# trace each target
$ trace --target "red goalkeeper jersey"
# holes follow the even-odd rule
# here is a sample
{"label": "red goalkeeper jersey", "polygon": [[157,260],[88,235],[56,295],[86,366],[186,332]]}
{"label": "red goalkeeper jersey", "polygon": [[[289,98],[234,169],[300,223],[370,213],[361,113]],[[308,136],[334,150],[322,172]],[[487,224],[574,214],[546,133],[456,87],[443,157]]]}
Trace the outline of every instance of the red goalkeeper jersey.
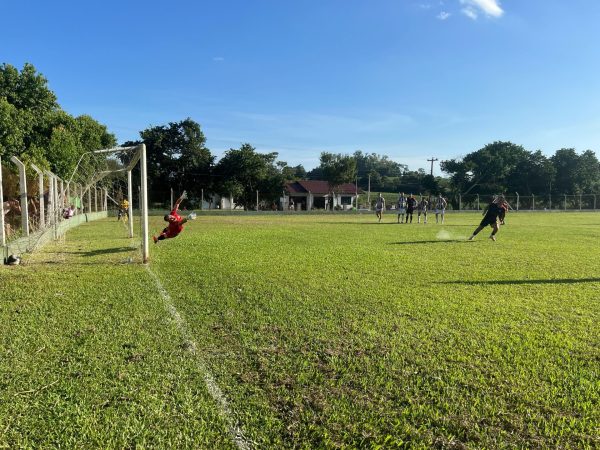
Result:
{"label": "red goalkeeper jersey", "polygon": [[183,229],[183,218],[177,213],[177,209],[173,209],[170,213],[176,220],[168,224],[166,236],[170,238],[177,236]]}

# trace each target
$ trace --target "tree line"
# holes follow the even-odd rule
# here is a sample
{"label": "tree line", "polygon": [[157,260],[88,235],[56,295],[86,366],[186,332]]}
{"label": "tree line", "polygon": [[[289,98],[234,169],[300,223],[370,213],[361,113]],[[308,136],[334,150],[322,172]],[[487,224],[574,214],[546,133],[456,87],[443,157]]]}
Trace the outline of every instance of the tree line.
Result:
{"label": "tree line", "polygon": [[[462,194],[480,194],[504,192],[519,192],[522,196],[533,193],[572,194],[584,192],[598,192],[600,185],[600,164],[594,152],[589,150],[579,154],[572,148],[558,149],[552,157],[546,157],[540,150],[530,151],[510,142],[493,142],[461,158],[441,161],[440,167],[447,177],[432,176],[423,169],[412,171],[406,165],[393,161],[387,156],[358,150],[349,154],[321,152],[319,166],[307,172],[302,165],[292,166],[278,159],[278,152],[261,153],[248,143],[228,150],[219,161],[206,146],[206,139],[199,124],[190,118],[141,130],[139,140],[124,142],[123,146],[146,143],[150,198],[164,203],[170,196],[171,188],[178,192],[187,189],[192,202],[199,202],[201,197],[214,193],[233,198],[234,202],[247,208],[256,208],[256,191],[260,192],[260,200],[277,202],[287,182],[300,179],[318,179],[328,181],[332,193],[343,183],[355,183],[360,190],[387,192]],[[31,64],[25,64],[21,71],[4,63],[0,68],[0,156],[7,157],[15,155],[27,163],[33,163],[66,179],[71,175],[81,155],[92,150],[116,146],[116,138],[106,127],[88,115],[73,117],[61,108],[54,93],[48,88],[47,81]]]}

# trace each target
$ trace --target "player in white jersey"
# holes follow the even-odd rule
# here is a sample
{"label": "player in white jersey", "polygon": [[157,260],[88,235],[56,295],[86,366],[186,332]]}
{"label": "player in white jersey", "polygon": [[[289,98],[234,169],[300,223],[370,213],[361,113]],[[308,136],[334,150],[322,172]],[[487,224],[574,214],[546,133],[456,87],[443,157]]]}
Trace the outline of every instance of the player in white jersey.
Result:
{"label": "player in white jersey", "polygon": [[429,201],[421,195],[421,199],[418,205],[418,223],[422,222],[421,221],[421,214],[423,214],[424,219],[424,223],[427,224],[427,210],[429,205]]}
{"label": "player in white jersey", "polygon": [[379,195],[376,201],[375,210],[376,208],[376,214],[379,223],[381,222],[382,218],[383,211],[385,210],[385,200],[381,193],[379,193]]}
{"label": "player in white jersey", "polygon": [[436,211],[435,210],[436,218],[436,223],[439,223],[439,217],[441,214],[441,221],[442,225],[444,223],[444,219],[445,211],[447,204],[447,202],[445,198],[443,198],[441,194],[439,194],[435,201]]}
{"label": "player in white jersey", "polygon": [[398,223],[403,223],[404,219],[404,216],[406,212],[406,203],[407,199],[404,194],[405,193],[401,192],[398,199],[397,204],[397,213]]}

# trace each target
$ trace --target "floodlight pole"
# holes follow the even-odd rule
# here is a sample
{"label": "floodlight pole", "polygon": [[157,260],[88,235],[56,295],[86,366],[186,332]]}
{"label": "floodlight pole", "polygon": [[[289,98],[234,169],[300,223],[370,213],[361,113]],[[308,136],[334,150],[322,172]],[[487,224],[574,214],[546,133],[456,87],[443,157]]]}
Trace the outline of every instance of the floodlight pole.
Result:
{"label": "floodlight pole", "polygon": [[44,196],[44,175],[42,170],[38,168],[35,164],[31,163],[31,166],[38,175],[39,185],[39,225],[40,229],[45,228],[45,219]]}
{"label": "floodlight pole", "polygon": [[3,192],[2,169],[2,160],[0,155],[0,245],[5,246],[6,244],[5,228],[4,217]]}
{"label": "floodlight pole", "polygon": [[26,177],[25,166],[16,156],[12,156],[11,160],[19,169],[20,200],[21,214],[22,227],[24,236],[29,236],[28,204],[27,203],[27,192]]}

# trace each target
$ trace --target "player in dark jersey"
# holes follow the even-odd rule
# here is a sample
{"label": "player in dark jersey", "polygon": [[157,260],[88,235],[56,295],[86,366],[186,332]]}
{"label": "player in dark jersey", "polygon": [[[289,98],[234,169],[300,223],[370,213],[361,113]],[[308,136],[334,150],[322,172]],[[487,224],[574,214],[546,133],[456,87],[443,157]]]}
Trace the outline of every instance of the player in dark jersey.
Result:
{"label": "player in dark jersey", "polygon": [[419,203],[418,204],[418,223],[422,222],[421,221],[421,214],[423,214],[424,218],[424,223],[427,224],[427,210],[429,205],[429,201],[421,195],[421,199]]}
{"label": "player in dark jersey", "polygon": [[417,202],[412,193],[411,193],[407,200],[406,205],[407,203],[406,214],[406,222],[404,223],[409,223],[409,217],[410,219],[410,223],[412,223],[413,215],[415,209],[417,205]]}
{"label": "player in dark jersey", "polygon": [[158,236],[153,236],[154,243],[158,243],[158,241],[163,240],[169,238],[173,238],[179,235],[183,229],[183,225],[188,221],[188,218],[181,217],[178,213],[179,206],[182,201],[186,196],[185,191],[177,200],[175,204],[173,209],[169,213],[164,216],[164,220],[169,223]]}
{"label": "player in dark jersey", "polygon": [[473,240],[478,233],[484,228],[488,225],[492,227],[492,232],[489,238],[495,241],[496,239],[496,235],[499,230],[499,218],[502,213],[503,208],[497,203],[497,198],[494,197],[484,210],[483,213],[484,217],[478,226],[468,240]]}

